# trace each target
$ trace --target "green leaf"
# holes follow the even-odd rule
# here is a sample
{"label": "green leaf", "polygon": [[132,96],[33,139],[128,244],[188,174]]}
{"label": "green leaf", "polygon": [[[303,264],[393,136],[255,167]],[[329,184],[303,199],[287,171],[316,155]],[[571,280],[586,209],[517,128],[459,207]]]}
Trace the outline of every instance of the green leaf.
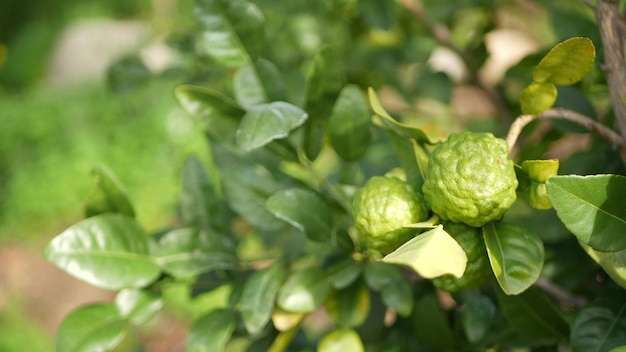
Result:
{"label": "green leaf", "polygon": [[542,240],[531,231],[518,225],[503,223],[491,223],[483,226],[483,234],[492,269],[501,288],[508,295],[515,295],[524,291],[534,283],[538,278],[544,263],[544,250]]}
{"label": "green leaf", "polygon": [[613,348],[621,346],[626,344],[626,298],[622,292],[604,295],[582,308],[578,313],[572,327],[570,337],[570,342],[574,351],[587,352],[609,351]]}
{"label": "green leaf", "polygon": [[358,281],[346,288],[339,290],[334,290],[326,303],[326,310],[329,316],[336,326],[349,328],[355,328],[361,325],[368,317],[370,310],[370,292],[362,281]]}
{"label": "green leaf", "polygon": [[308,117],[307,113],[298,107],[285,102],[274,102],[267,104],[259,105],[251,107],[245,115],[237,131],[236,138],[237,144],[247,151],[259,148],[276,139],[281,139],[287,137],[290,131],[302,125]]}
{"label": "green leaf", "polygon": [[362,265],[351,258],[345,258],[329,267],[327,275],[329,281],[332,287],[336,289],[341,289],[345,288],[351,284],[360,276],[362,269]]}
{"label": "green leaf", "polygon": [[262,13],[255,5],[244,0],[197,0],[195,4],[194,13],[203,30],[199,43],[200,49],[222,64],[231,67],[240,67],[250,61],[250,54],[256,55],[259,46],[263,45],[263,29],[264,19]]}
{"label": "green leaf", "polygon": [[626,209],[623,202],[623,196],[626,192],[626,177],[615,175],[577,176],[557,176],[550,178],[547,182],[547,189],[550,200],[556,211],[558,216],[565,225],[579,240],[597,250],[608,252],[613,252],[626,249],[626,222]]}
{"label": "green leaf", "polygon": [[253,273],[246,281],[239,304],[240,304],[239,310],[247,330],[251,334],[257,334],[269,322],[274,308],[274,303],[277,293],[286,277],[287,273],[282,264],[275,264],[267,268]]}
{"label": "green leaf", "polygon": [[382,259],[385,262],[409,266],[424,278],[433,278],[446,274],[450,274],[456,277],[461,277],[465,270],[467,262],[467,258],[461,246],[439,225],[438,227],[416,236]]}
{"label": "green leaf", "polygon": [[372,261],[366,263],[364,271],[364,278],[369,287],[376,291],[380,291],[397,281],[402,281],[404,278],[400,267],[383,262],[376,262]]}
{"label": "green leaf", "polygon": [[547,82],[533,82],[526,87],[522,92],[520,99],[521,109],[522,113],[527,114],[537,114],[549,109],[554,105],[557,97],[557,90],[554,84]]}
{"label": "green leaf", "polygon": [[266,60],[260,60],[251,65],[246,65],[239,68],[233,78],[233,89],[234,95],[238,103],[245,108],[249,108],[256,105],[277,101],[285,99],[284,89],[280,73],[274,64]]}
{"label": "green leaf", "polygon": [[422,130],[418,128],[401,123],[397,121],[387,113],[380,103],[373,88],[368,89],[369,102],[375,114],[381,119],[373,121],[382,127],[384,127],[405,138],[414,139],[420,143],[433,144],[440,142],[438,139],[432,139]]}
{"label": "green leaf", "polygon": [[46,259],[75,278],[104,289],[117,290],[124,288],[139,288],[144,287],[151,283],[161,274],[161,270],[149,253],[149,239],[138,224],[133,219],[117,214],[103,214],[83,220],[72,226],[53,239],[44,250],[43,254]]}
{"label": "green leaf", "polygon": [[321,269],[313,267],[292,272],[278,293],[278,303],[282,309],[292,312],[311,312],[317,308],[324,304],[330,293],[331,288],[329,284],[326,280],[326,275]]}
{"label": "green leaf", "polygon": [[232,240],[226,236],[227,225],[225,223],[224,205],[218,194],[218,190],[216,186],[209,177],[203,165],[197,157],[191,156],[185,160],[182,178],[182,190],[180,198],[180,214],[184,223],[202,230],[204,235],[202,239],[204,247],[216,250],[223,250],[232,247]]}
{"label": "green leaf", "polygon": [[360,337],[353,329],[338,328],[331,331],[322,338],[317,348],[317,352],[344,352],[348,351],[355,352],[364,352],[365,350]]}
{"label": "green leaf", "polygon": [[115,299],[115,303],[121,316],[128,320],[131,324],[138,325],[146,324],[164,307],[164,302],[160,297],[149,291],[136,289],[124,289],[118,293]]}
{"label": "green leaf", "polygon": [[238,267],[238,263],[237,259],[234,255],[219,248],[207,247],[201,244],[198,230],[190,228],[180,228],[169,231],[160,238],[155,256],[155,260],[161,267],[163,271],[177,278],[188,278],[204,273],[219,270],[233,270]]}
{"label": "green leaf", "polygon": [[492,325],[496,311],[496,307],[489,297],[479,294],[471,296],[468,300],[464,302],[460,318],[463,330],[468,340],[473,343],[482,339]]}
{"label": "green leaf", "polygon": [[320,152],[323,145],[326,129],[326,124],[336,100],[344,84],[344,80],[343,73],[341,69],[341,61],[335,50],[331,46],[326,46],[320,50],[315,57],[310,71],[308,75],[304,103],[304,109],[310,117],[304,126],[303,148],[307,156],[310,160],[314,160]]}
{"label": "green leaf", "polygon": [[190,85],[180,85],[175,90],[175,96],[185,111],[196,118],[204,124],[204,128],[210,135],[218,141],[223,142],[234,143],[235,139],[235,135],[240,119],[244,116],[245,112],[235,101],[215,91],[202,87]]}
{"label": "green leaf", "polygon": [[355,161],[360,159],[366,152],[372,139],[372,134],[370,128],[370,116],[368,104],[363,93],[359,87],[355,85],[347,85],[341,91],[332,111],[328,124],[329,140],[334,149],[343,160],[350,161]]}
{"label": "green leaf", "polygon": [[624,346],[620,346],[612,349],[608,352],[626,352],[626,345],[622,345]]}
{"label": "green leaf", "polygon": [[95,179],[95,185],[88,197],[86,201],[85,210],[86,217],[90,217],[104,213],[117,213],[131,217],[135,217],[134,209],[128,199],[127,193],[122,184],[112,170],[102,164],[93,168],[92,173]]}
{"label": "green leaf", "polygon": [[581,242],[579,242],[581,246],[590,257],[603,268],[603,269],[611,278],[615,282],[621,287],[626,289],[626,249],[615,252],[603,252],[595,250],[589,246]]}
{"label": "green leaf", "polygon": [[125,318],[121,317],[115,305],[108,303],[102,303],[85,306],[78,308],[65,317],[57,332],[57,340],[56,347],[57,351],[73,352],[111,351],[122,341],[126,334],[126,323]]}
{"label": "green leaf", "polygon": [[411,285],[403,279],[400,279],[392,282],[382,288],[381,295],[383,303],[388,307],[396,311],[401,316],[406,317],[410,315],[413,309],[413,304],[414,304]]}
{"label": "green leaf", "polygon": [[232,334],[236,326],[236,313],[230,310],[224,309],[217,309],[195,320],[191,325],[189,329],[186,344],[186,352],[218,352],[225,351],[225,346]]}
{"label": "green leaf", "polygon": [[589,38],[579,37],[574,37],[557,44],[540,62],[535,69],[533,75],[535,82],[547,82],[559,85],[571,85],[580,81],[592,68],[595,58],[595,48],[592,42]]}
{"label": "green leaf", "polygon": [[331,237],[333,229],[333,216],[328,206],[324,202],[316,193],[302,189],[293,188],[291,189],[282,190],[268,198],[266,205],[268,210],[278,218],[285,221],[300,230],[311,240],[321,242],[328,241]]}
{"label": "green leaf", "polygon": [[570,334],[569,326],[560,314],[549,298],[535,288],[531,288],[516,296],[510,296],[496,289],[498,300],[505,316],[511,325],[522,335],[534,343],[548,344],[566,340]]}
{"label": "green leaf", "polygon": [[420,292],[416,298],[414,303],[414,307],[411,321],[413,325],[413,333],[416,339],[421,342],[438,351],[456,351],[460,349],[455,348],[457,341],[455,334],[450,326],[449,319],[445,311],[441,307],[436,293],[431,286],[426,286],[423,284],[417,287]]}

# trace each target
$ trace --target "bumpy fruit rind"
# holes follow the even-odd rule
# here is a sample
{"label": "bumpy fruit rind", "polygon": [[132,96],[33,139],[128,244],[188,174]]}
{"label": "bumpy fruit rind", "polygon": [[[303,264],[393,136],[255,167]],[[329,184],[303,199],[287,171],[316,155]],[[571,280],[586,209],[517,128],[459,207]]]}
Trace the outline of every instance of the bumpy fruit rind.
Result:
{"label": "bumpy fruit rind", "polygon": [[447,140],[435,148],[431,154],[425,175],[425,179],[422,189],[426,201],[431,210],[445,220],[464,223],[471,226],[480,227],[489,222],[500,219],[516,199],[517,181],[512,160],[508,159],[508,147],[505,141],[495,137],[490,133],[463,132],[450,135]]}
{"label": "bumpy fruit rind", "polygon": [[414,229],[403,228],[403,226],[423,221],[428,218],[428,210],[421,194],[416,191],[411,185],[397,178],[392,177],[374,176],[357,192],[353,201],[353,214],[355,225],[359,233],[359,242],[367,248],[379,250],[384,253],[389,253],[413,237],[418,232]]}
{"label": "bumpy fruit rind", "polygon": [[489,281],[493,276],[486,249],[481,232],[480,228],[471,227],[461,223],[450,223],[443,223],[444,230],[454,238],[464,250],[468,259],[466,268],[461,278],[457,278],[452,275],[444,275],[432,280],[433,284],[444,291],[453,292],[460,290],[479,287]]}

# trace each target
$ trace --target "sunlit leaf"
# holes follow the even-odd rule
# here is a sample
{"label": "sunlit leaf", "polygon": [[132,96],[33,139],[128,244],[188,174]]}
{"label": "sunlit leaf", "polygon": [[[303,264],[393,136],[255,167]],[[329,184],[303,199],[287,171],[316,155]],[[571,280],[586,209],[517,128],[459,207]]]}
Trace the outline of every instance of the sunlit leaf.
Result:
{"label": "sunlit leaf", "polygon": [[364,352],[365,350],[360,337],[354,330],[338,328],[330,332],[322,338],[318,345],[317,352],[344,352],[348,351],[355,352]]}
{"label": "sunlit leaf", "polygon": [[514,296],[510,296],[497,290],[498,300],[508,321],[518,332],[531,341],[535,343],[552,343],[566,340],[569,335],[569,326],[551,301],[542,293],[536,289],[529,289],[518,295]]}
{"label": "sunlit leaf", "polygon": [[273,312],[276,295],[286,277],[287,273],[282,264],[274,264],[268,268],[253,273],[247,280],[244,286],[240,302],[239,310],[241,314],[245,326],[249,333],[254,334],[258,333],[269,321]]}
{"label": "sunlit leaf", "polygon": [[534,283],[538,278],[544,263],[544,248],[541,239],[531,231],[518,225],[503,223],[491,223],[483,226],[483,234],[492,269],[501,288],[508,295],[515,295],[524,291]]}
{"label": "sunlit leaf", "polygon": [[104,213],[117,213],[131,217],[135,216],[134,210],[128,198],[125,188],[114,173],[109,168],[104,165],[97,165],[91,172],[95,179],[95,185],[87,199],[85,207],[85,216],[89,217]]}
{"label": "sunlit leaf", "polygon": [[160,267],[150,255],[149,250],[149,239],[138,224],[133,219],[117,214],[104,214],[86,219],[75,224],[53,239],[44,250],[43,254],[45,258],[64,271],[78,279],[104,289],[117,290],[124,288],[138,288],[146,286],[155,280],[161,273]]}
{"label": "sunlit leaf", "polygon": [[290,189],[282,190],[268,198],[266,205],[269,211],[279,218],[287,222],[301,231],[310,239],[316,241],[328,241],[331,237],[333,222],[332,214],[329,208],[317,194],[303,189],[292,188]]}
{"label": "sunlit leaf", "polygon": [[233,78],[233,92],[238,103],[243,107],[248,108],[257,105],[285,99],[284,89],[280,73],[274,64],[266,60],[260,60],[250,65],[246,65],[239,68]]}
{"label": "sunlit leaf", "polygon": [[121,316],[127,319],[131,323],[137,325],[148,323],[162,308],[164,305],[163,299],[155,294],[147,290],[133,289],[124,289],[118,293],[115,299],[115,303]]}
{"label": "sunlit leaf", "polygon": [[329,140],[334,149],[343,160],[352,161],[360,159],[366,152],[372,139],[372,134],[370,130],[370,116],[368,104],[363,93],[359,87],[355,85],[346,85],[342,90],[333,108],[328,124]]}
{"label": "sunlit leaf", "polygon": [[291,312],[310,312],[323,305],[330,293],[331,288],[326,279],[325,273],[319,268],[314,267],[292,272],[278,293],[278,304],[284,309]]}
{"label": "sunlit leaf", "polygon": [[524,114],[537,114],[549,109],[554,105],[557,97],[557,90],[554,84],[547,82],[533,82],[526,87],[523,91],[520,98],[521,109]]}
{"label": "sunlit leaf", "polygon": [[577,314],[571,329],[570,340],[571,345],[574,351],[586,352],[607,351],[626,344],[626,297],[622,292],[604,295],[582,308]]}
{"label": "sunlit leaf", "polygon": [[192,323],[188,333],[186,344],[186,351],[191,352],[219,352],[223,351],[226,344],[230,338],[236,326],[236,313],[226,309],[217,309],[197,319]]}
{"label": "sunlit leaf", "polygon": [[203,30],[198,47],[219,62],[230,67],[239,67],[249,62],[249,55],[255,55],[259,45],[262,44],[264,19],[262,13],[255,5],[244,0],[197,0],[195,4],[194,13]]}
{"label": "sunlit leaf", "polygon": [[466,255],[462,248],[441,226],[418,235],[401,246],[393,252],[384,257],[383,261],[391,263],[409,266],[419,274],[426,278],[433,278],[446,274],[450,274],[460,278],[465,270],[467,259]]}
{"label": "sunlit leaf", "polygon": [[592,42],[589,38],[579,37],[574,37],[557,44],[540,62],[535,69],[533,77],[536,82],[547,82],[559,85],[570,85],[579,82],[592,68],[595,57],[595,48]]}
{"label": "sunlit leaf", "polygon": [[56,347],[57,351],[78,352],[105,351],[111,351],[121,342],[126,334],[126,328],[127,324],[125,320],[119,313],[115,305],[108,303],[104,303],[80,307],[68,314],[58,328],[57,335],[57,340]]}
{"label": "sunlit leaf", "polygon": [[623,196],[626,192],[626,177],[615,175],[573,176],[557,176],[550,178],[547,182],[547,189],[550,200],[562,222],[580,241],[599,251],[612,252],[626,249],[626,209]]}
{"label": "sunlit leaf", "polygon": [[287,137],[290,131],[302,125],[308,117],[307,113],[298,107],[285,102],[274,102],[267,104],[252,106],[244,116],[236,135],[237,144],[245,150],[249,151],[263,146],[276,139],[281,139]]}

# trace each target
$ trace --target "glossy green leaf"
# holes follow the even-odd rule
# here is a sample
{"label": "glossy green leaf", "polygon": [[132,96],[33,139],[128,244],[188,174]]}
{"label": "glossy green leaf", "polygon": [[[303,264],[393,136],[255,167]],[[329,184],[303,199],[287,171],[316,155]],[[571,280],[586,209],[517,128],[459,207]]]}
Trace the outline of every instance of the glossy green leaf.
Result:
{"label": "glossy green leaf", "polygon": [[329,140],[334,149],[343,160],[350,161],[359,160],[366,152],[372,139],[372,134],[370,128],[370,116],[368,104],[363,93],[359,87],[355,85],[347,85],[342,90],[334,106],[328,122]]}
{"label": "glossy green leaf", "polygon": [[557,90],[554,84],[547,82],[533,82],[526,87],[523,91],[520,98],[520,102],[522,113],[527,114],[537,114],[549,109],[554,105],[557,97]]}
{"label": "glossy green leaf", "polygon": [[515,295],[524,291],[538,279],[544,262],[544,249],[542,241],[535,233],[518,225],[503,223],[491,223],[483,226],[483,234],[492,269],[501,288],[508,295]]}
{"label": "glossy green leaf", "polygon": [[318,155],[322,148],[326,131],[326,124],[336,100],[344,84],[344,79],[341,67],[341,61],[335,49],[327,45],[321,49],[315,57],[307,79],[304,103],[304,110],[308,113],[309,118],[304,127],[303,149],[310,160],[314,160]]}
{"label": "glossy green leaf", "polygon": [[282,190],[268,198],[266,205],[268,210],[278,218],[287,222],[304,233],[309,239],[320,242],[330,240],[333,229],[333,215],[327,205],[316,193],[302,189],[293,188],[291,189]]}
{"label": "glossy green leaf", "polygon": [[255,5],[244,0],[197,0],[195,4],[194,13],[203,30],[199,43],[200,49],[222,64],[231,67],[240,67],[250,61],[250,54],[255,55],[258,48],[262,44],[264,19],[262,13]]}
{"label": "glossy green leaf", "polygon": [[284,87],[280,73],[274,64],[266,60],[261,60],[249,65],[243,66],[238,69],[233,78],[233,90],[235,98],[240,105],[246,108],[274,101],[279,101],[285,99]]}
{"label": "glossy green leaf", "polygon": [[185,111],[199,120],[211,137],[218,141],[225,142],[234,143],[235,135],[239,122],[245,113],[245,110],[238,106],[236,102],[218,92],[202,87],[190,85],[180,85],[175,90],[175,96]]}
{"label": "glossy green leaf", "polygon": [[579,37],[574,37],[557,44],[540,62],[535,69],[533,75],[535,82],[547,82],[559,85],[571,85],[580,81],[592,68],[595,58],[595,48],[592,42],[589,38]]}
{"label": "glossy green leaf", "polygon": [[232,334],[236,326],[237,317],[235,312],[225,309],[217,309],[195,320],[190,326],[186,342],[186,352],[218,352],[225,351],[225,346]]}
{"label": "glossy green leaf", "polygon": [[472,295],[468,300],[464,302],[460,317],[460,321],[465,335],[470,342],[476,342],[482,339],[489,330],[494,320],[496,311],[496,307],[489,297],[478,294],[476,295]]}
{"label": "glossy green leaf", "polygon": [[623,196],[626,192],[626,177],[615,175],[573,176],[558,176],[550,178],[547,182],[547,189],[550,200],[556,211],[558,216],[565,225],[579,240],[597,250],[608,252],[613,252],[626,249],[626,222],[626,207],[624,207]]}
{"label": "glossy green leaf", "polygon": [[409,266],[424,278],[433,278],[446,274],[450,274],[456,277],[461,277],[466,268],[467,258],[465,253],[460,245],[439,225],[438,227],[423,233],[416,236],[382,259],[385,262]]}
{"label": "glossy green leaf", "polygon": [[[377,124],[382,126],[405,138],[414,139],[420,143],[433,144],[441,141],[437,139],[432,139],[422,130],[416,127],[401,123],[395,120],[382,106],[379,101],[373,88],[369,87],[368,92],[369,102],[375,114],[380,118]],[[378,120],[374,120],[375,124]]]}
{"label": "glossy green leaf", "polygon": [[85,210],[86,217],[89,217],[104,213],[117,213],[131,217],[135,217],[135,212],[128,198],[126,191],[124,187],[112,170],[102,164],[97,166],[92,170],[92,174],[95,180],[95,184],[86,201]]}
{"label": "glossy green leaf", "polygon": [[255,334],[261,331],[265,325],[269,322],[274,308],[274,302],[278,291],[287,276],[287,272],[282,264],[275,264],[267,268],[253,273],[247,280],[244,286],[239,305],[239,309],[245,326],[250,334]]}
{"label": "glossy green leaf", "polygon": [[581,242],[579,242],[581,246],[585,251],[595,262],[599,264],[602,268],[611,278],[615,282],[621,287],[626,289],[626,249],[615,252],[603,252],[595,250],[589,246]]}
{"label": "glossy green leaf", "polygon": [[319,268],[314,267],[292,272],[278,293],[278,304],[284,309],[291,312],[311,312],[325,303],[330,293],[331,288],[329,283],[327,282],[325,273]]}
{"label": "glossy green leaf", "polygon": [[380,291],[395,282],[403,280],[403,275],[400,267],[388,263],[371,261],[366,263],[364,271],[364,278],[369,287],[376,291]]}
{"label": "glossy green leaf", "polygon": [[235,270],[238,266],[238,262],[236,257],[232,254],[219,248],[208,247],[201,244],[199,231],[191,228],[180,228],[169,231],[160,238],[156,252],[154,255],[156,261],[161,267],[163,271],[177,278],[187,278],[211,271],[220,270]]}
{"label": "glossy green leaf", "polygon": [[362,281],[358,281],[353,284],[341,290],[333,290],[326,304],[326,311],[333,322],[336,326],[356,328],[362,324],[368,317],[370,310],[370,292]]}
{"label": "glossy green leaf", "polygon": [[329,267],[327,275],[329,281],[332,287],[336,289],[341,289],[345,288],[354,282],[360,275],[362,271],[362,265],[351,258],[347,258],[335,263]]}
{"label": "glossy green leaf", "polygon": [[273,102],[268,104],[258,105],[250,108],[243,118],[236,135],[237,144],[247,151],[261,147],[276,139],[281,139],[287,137],[290,131],[302,125],[308,117],[307,113],[298,107],[285,102]]}
{"label": "glossy green leaf", "polygon": [[418,286],[419,293],[415,300],[413,312],[411,319],[413,326],[413,334],[417,340],[438,351],[455,351],[460,349],[454,347],[458,342],[450,324],[447,314],[440,305],[436,292],[430,286]]}
{"label": "glossy green leaf", "polygon": [[499,303],[508,321],[520,334],[534,343],[553,343],[566,340],[570,333],[569,326],[548,297],[536,289],[532,288],[527,290],[520,294],[515,296],[510,296],[498,290],[497,291]]}
{"label": "glossy green leaf", "polygon": [[44,250],[43,254],[46,259],[75,278],[104,289],[117,290],[124,288],[136,288],[145,287],[156,279],[161,273],[160,267],[150,255],[149,250],[149,239],[138,224],[133,219],[117,214],[102,214],[78,222],[53,239]]}
{"label": "glossy green leaf", "polygon": [[365,350],[360,337],[354,330],[338,328],[332,331],[327,334],[321,339],[317,348],[317,352],[344,352],[348,351],[355,352],[364,352]]}
{"label": "glossy green leaf", "polygon": [[183,169],[182,180],[182,189],[180,199],[180,213],[183,221],[186,225],[194,227],[203,231],[204,247],[216,250],[222,250],[232,246],[230,239],[225,235],[226,229],[224,210],[224,205],[218,192],[217,185],[214,184],[208,175],[203,165],[197,157],[191,156],[186,159]]}
{"label": "glossy green leaf", "polygon": [[413,294],[411,285],[403,279],[394,281],[382,288],[381,295],[383,303],[389,308],[393,309],[401,316],[405,317],[410,315],[413,309]]}
{"label": "glossy green leaf", "polygon": [[58,328],[56,347],[57,351],[74,352],[111,351],[122,341],[126,334],[126,323],[125,318],[121,317],[115,305],[108,303],[104,303],[80,307],[68,314]]}
{"label": "glossy green leaf", "polygon": [[626,298],[622,292],[602,296],[584,307],[577,314],[571,329],[570,340],[571,345],[574,351],[581,352],[590,352],[609,351],[612,349],[626,344]]}
{"label": "glossy green leaf", "polygon": [[137,325],[146,324],[163,308],[164,304],[163,300],[155,294],[147,290],[131,289],[124,289],[118,293],[115,299],[115,303],[121,316],[127,319],[131,323]]}

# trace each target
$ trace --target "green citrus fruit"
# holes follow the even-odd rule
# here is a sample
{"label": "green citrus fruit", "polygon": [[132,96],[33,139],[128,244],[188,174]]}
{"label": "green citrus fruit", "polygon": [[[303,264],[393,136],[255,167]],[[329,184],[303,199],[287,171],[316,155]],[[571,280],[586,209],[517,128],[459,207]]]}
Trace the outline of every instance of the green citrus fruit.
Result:
{"label": "green citrus fruit", "polygon": [[450,223],[444,223],[444,230],[454,238],[464,250],[468,259],[466,268],[462,277],[458,279],[452,275],[444,275],[432,280],[433,284],[440,289],[450,292],[477,287],[489,281],[493,277],[486,249],[481,233],[481,229],[468,226],[462,223]]}
{"label": "green citrus fruit", "polygon": [[403,228],[403,226],[423,221],[428,218],[428,210],[421,194],[406,182],[394,177],[375,176],[369,179],[363,187],[356,194],[353,203],[353,215],[356,227],[359,232],[359,240],[365,247],[378,250],[384,253],[391,252],[415,235],[416,230]]}
{"label": "green citrus fruit", "polygon": [[518,184],[514,169],[514,164],[508,157],[508,147],[505,140],[494,137],[491,133],[482,133],[464,132],[450,135],[446,141],[436,147],[430,156],[422,190],[426,201],[431,210],[445,220],[464,223],[471,226],[480,227],[491,221],[500,219],[516,199],[516,188]]}

